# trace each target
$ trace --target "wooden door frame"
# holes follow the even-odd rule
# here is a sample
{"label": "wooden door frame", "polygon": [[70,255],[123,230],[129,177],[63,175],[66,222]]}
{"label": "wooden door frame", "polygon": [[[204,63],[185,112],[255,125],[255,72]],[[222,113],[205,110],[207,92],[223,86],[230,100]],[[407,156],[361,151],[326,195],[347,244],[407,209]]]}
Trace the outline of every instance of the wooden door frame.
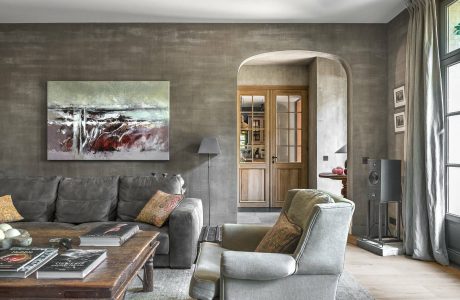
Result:
{"label": "wooden door frame", "polygon": [[[285,92],[290,91],[293,93],[301,94],[304,99],[302,107],[302,140],[304,141],[302,145],[302,168],[303,172],[301,175],[302,181],[299,185],[306,187],[308,182],[308,120],[309,122],[308,113],[309,109],[308,92],[308,86],[302,85],[298,86],[282,85],[239,85],[237,89],[236,109],[237,113],[236,119],[237,125],[237,152],[236,150],[238,168],[237,177],[238,194],[237,192],[237,207],[270,207],[272,204],[272,185],[271,183],[273,179],[271,157],[273,152],[272,148],[271,137],[273,131],[272,112],[272,106],[273,104],[272,95],[274,91],[280,91]],[[243,166],[240,162],[240,135],[241,129],[240,122],[241,118],[240,105],[240,96],[246,94],[264,94],[266,98],[265,117],[265,122],[268,122],[264,129],[269,132],[265,132],[265,156],[267,160],[264,166],[262,167],[260,163],[256,164],[245,164]],[[241,173],[241,169],[245,168],[266,168],[266,181],[265,192],[268,199],[265,206],[261,202],[248,205],[240,203],[241,193],[241,185],[240,181]]]}

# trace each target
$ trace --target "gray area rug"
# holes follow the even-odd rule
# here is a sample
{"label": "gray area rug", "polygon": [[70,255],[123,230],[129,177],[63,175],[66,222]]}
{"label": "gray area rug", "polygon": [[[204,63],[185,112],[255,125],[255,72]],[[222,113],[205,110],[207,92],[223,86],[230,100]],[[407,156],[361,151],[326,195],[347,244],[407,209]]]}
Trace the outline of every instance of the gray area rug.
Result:
{"label": "gray area rug", "polygon": [[[193,272],[193,268],[189,270],[159,269],[155,269],[154,274],[154,291],[149,293],[138,292],[142,289],[141,281],[137,278],[131,285],[125,298],[127,300],[161,300],[165,299],[172,300],[188,300],[193,299],[188,296],[189,283]],[[360,285],[350,273],[344,272],[339,282],[336,300],[372,300],[374,299],[365,288]]]}

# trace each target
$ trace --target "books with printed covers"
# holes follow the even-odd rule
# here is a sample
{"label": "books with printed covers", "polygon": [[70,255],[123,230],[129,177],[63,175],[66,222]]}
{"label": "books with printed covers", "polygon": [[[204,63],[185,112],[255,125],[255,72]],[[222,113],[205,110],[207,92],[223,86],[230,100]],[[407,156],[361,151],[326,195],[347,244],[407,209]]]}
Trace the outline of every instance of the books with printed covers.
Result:
{"label": "books with printed covers", "polygon": [[98,249],[87,250],[77,249],[70,249],[60,254],[54,258],[37,271],[37,279],[58,279],[63,278],[76,279],[80,279],[84,278],[102,262],[106,259],[107,255],[106,250]]}
{"label": "books with printed covers", "polygon": [[[0,278],[25,278],[36,271],[45,264],[58,254],[58,250],[51,248],[43,248],[44,250],[42,254],[38,256],[27,264],[21,267],[16,271],[9,270],[3,269],[0,272]],[[42,249],[41,247],[36,249]]]}
{"label": "books with printed covers", "polygon": [[138,225],[133,225],[125,223],[119,223],[113,224],[107,224],[101,225],[97,227],[85,234],[80,237],[80,246],[120,246],[135,234],[139,231]]}

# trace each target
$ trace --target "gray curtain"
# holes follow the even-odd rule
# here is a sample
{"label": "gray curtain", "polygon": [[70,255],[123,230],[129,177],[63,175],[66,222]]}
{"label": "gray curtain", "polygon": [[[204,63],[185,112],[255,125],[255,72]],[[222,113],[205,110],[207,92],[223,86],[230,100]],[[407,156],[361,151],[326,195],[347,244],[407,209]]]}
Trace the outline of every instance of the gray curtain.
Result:
{"label": "gray curtain", "polygon": [[405,163],[404,208],[405,235],[403,240],[406,253],[416,259],[425,260],[434,260],[446,266],[449,262],[446,248],[445,235],[444,153],[444,135],[442,91],[438,43],[436,5],[435,0],[412,0],[406,2],[410,15],[408,31],[406,54],[406,90],[407,94],[406,113],[407,125],[405,137],[406,152]]}

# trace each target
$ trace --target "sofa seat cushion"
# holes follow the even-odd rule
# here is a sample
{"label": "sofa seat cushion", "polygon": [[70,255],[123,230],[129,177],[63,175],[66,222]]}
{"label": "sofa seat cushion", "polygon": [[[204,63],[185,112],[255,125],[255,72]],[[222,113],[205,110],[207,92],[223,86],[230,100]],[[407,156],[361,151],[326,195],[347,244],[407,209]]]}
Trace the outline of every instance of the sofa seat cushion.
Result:
{"label": "sofa seat cushion", "polygon": [[85,231],[83,232],[89,231],[100,225],[104,224],[113,223],[124,223],[138,225],[140,230],[147,231],[155,231],[159,232],[157,239],[160,243],[156,251],[156,254],[169,254],[169,235],[168,226],[166,225],[160,228],[149,224],[144,223],[132,222],[116,222],[111,221],[107,222],[93,222],[80,224],[73,227],[75,229]]}
{"label": "sofa seat cushion", "polygon": [[24,221],[39,221],[44,222],[49,221],[53,221],[53,217],[55,210],[55,205],[60,177],[0,177],[0,196],[7,195],[11,195],[14,205],[20,214],[24,217]]}
{"label": "sofa seat cushion", "polygon": [[154,175],[156,176],[136,177],[131,177],[125,176],[120,178],[119,197],[117,212],[117,219],[124,221],[134,221],[151,197],[159,190],[169,194],[175,194],[180,195],[185,193],[184,181],[180,175],[169,176],[165,175]]}
{"label": "sofa seat cushion", "polygon": [[[17,228],[27,230],[31,230],[35,232],[39,230],[48,230],[52,229],[58,231],[64,229],[62,230],[74,229],[75,225],[69,223],[49,222],[17,222],[10,224],[15,228]],[[62,236],[55,236],[58,237],[64,237]],[[32,234],[33,238],[34,234]]]}
{"label": "sofa seat cushion", "polygon": [[63,178],[59,186],[56,207],[56,221],[60,222],[80,224],[81,223],[115,220],[117,200],[118,198],[118,177],[98,177],[76,178]]}
{"label": "sofa seat cushion", "polygon": [[215,243],[202,242],[200,246],[200,252],[198,257],[193,275],[191,280],[189,294],[196,299],[212,299],[219,296],[220,290],[220,263],[222,254],[226,249]]}

